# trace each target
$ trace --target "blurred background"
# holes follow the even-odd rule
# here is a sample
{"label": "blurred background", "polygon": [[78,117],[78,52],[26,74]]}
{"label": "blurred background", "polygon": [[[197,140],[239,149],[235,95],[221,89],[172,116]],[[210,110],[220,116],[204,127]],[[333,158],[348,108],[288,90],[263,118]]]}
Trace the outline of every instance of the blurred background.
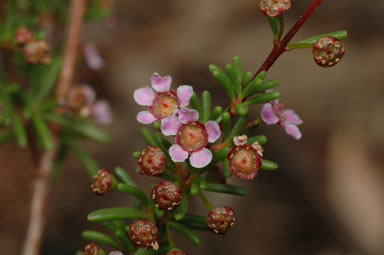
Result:
{"label": "blurred background", "polygon": [[[205,254],[316,255],[384,255],[384,142],[383,57],[384,27],[381,19],[384,1],[326,0],[299,32],[294,41],[315,35],[346,29],[350,34],[344,42],[347,52],[343,60],[334,68],[322,69],[313,62],[311,50],[299,50],[284,54],[268,73],[267,79],[280,79],[281,102],[288,108],[294,109],[305,122],[301,127],[303,137],[299,142],[287,136],[280,126],[262,127],[254,134],[265,134],[270,139],[265,147],[265,157],[278,162],[280,169],[274,172],[261,172],[252,182],[231,178],[230,183],[245,186],[249,191],[249,196],[240,198],[227,195],[207,194],[218,205],[228,205],[235,209],[237,216],[236,226],[224,237],[202,232],[203,244],[198,248],[177,235],[177,245],[192,254]],[[267,56],[272,46],[272,34],[256,0],[197,0],[191,1],[165,0],[114,0],[114,16],[109,21],[87,24],[83,31],[83,41],[93,43],[99,50],[104,62],[104,68],[98,72],[83,68],[77,72],[76,81],[88,83],[96,89],[100,98],[105,98],[111,102],[115,122],[104,129],[112,136],[112,143],[101,145],[90,142],[86,145],[102,167],[112,169],[118,165],[129,170],[138,182],[149,191],[150,179],[135,174],[136,163],[131,153],[146,146],[140,135],[140,126],[135,119],[137,112],[142,109],[132,99],[134,89],[149,84],[152,72],[173,76],[173,86],[191,84],[199,93],[208,88],[213,95],[214,105],[227,105],[229,100],[208,70],[208,65],[214,63],[223,68],[235,56],[240,56],[245,70],[255,72]],[[102,207],[132,205],[131,197],[115,192],[99,197],[91,192],[89,178],[78,161],[72,156],[60,179],[56,182],[51,196],[43,249],[43,255],[67,255],[83,248],[86,243],[79,234],[85,229],[99,229],[99,224],[87,223],[86,216],[89,212]],[[3,254],[19,254],[28,218],[30,197],[31,161],[29,153],[12,144],[0,146],[1,186],[0,248]],[[292,1],[293,9],[286,15],[286,26],[290,27],[311,1]],[[192,205],[197,213],[207,213],[196,198]],[[253,108],[255,118],[259,113],[259,108]]]}

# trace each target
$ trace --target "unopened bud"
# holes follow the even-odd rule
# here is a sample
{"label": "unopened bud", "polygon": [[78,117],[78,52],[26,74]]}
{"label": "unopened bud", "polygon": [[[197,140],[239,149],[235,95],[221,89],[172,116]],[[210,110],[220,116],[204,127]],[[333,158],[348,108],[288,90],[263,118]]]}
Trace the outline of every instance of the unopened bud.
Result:
{"label": "unopened bud", "polygon": [[210,230],[216,234],[225,234],[229,228],[230,228],[234,225],[235,219],[235,215],[233,209],[229,207],[223,206],[214,209],[208,214],[207,221],[207,225]]}
{"label": "unopened bud", "polygon": [[110,171],[106,169],[102,169],[100,170],[99,170],[97,175],[93,177],[95,180],[95,182],[91,185],[92,191],[99,195],[102,195],[108,192],[111,188],[113,183],[113,179],[112,175]]}
{"label": "unopened bud", "polygon": [[343,57],[345,53],[345,49],[343,43],[338,39],[334,37],[328,36],[327,37],[323,37],[317,40],[313,47],[313,54],[315,62],[322,67],[326,68],[327,67],[331,67],[337,64]]}
{"label": "unopened bud", "polygon": [[140,173],[149,176],[153,176],[161,174],[165,169],[166,160],[165,156],[163,152],[160,148],[152,146],[149,146],[142,151],[138,160],[140,168]]}
{"label": "unopened bud", "polygon": [[129,232],[129,237],[135,244],[141,248],[147,249],[148,248],[152,248],[156,250],[158,249],[158,242],[157,244],[158,236],[158,231],[156,225],[151,222],[147,220],[136,220],[130,225]]}
{"label": "unopened bud", "polygon": [[83,255],[99,255],[100,248],[99,247],[96,243],[90,243],[86,245],[84,249]]}
{"label": "unopened bud", "polygon": [[16,36],[15,37],[16,43],[20,46],[22,46],[34,40],[35,39],[33,35],[29,29],[24,26],[20,26],[16,32]]}
{"label": "unopened bud", "polygon": [[186,255],[188,254],[178,249],[173,249],[166,254],[168,255]]}
{"label": "unopened bud", "polygon": [[72,87],[69,91],[67,98],[66,105],[70,110],[81,115],[83,117],[89,117],[92,112],[92,106],[95,101],[96,97],[96,93],[91,86],[84,84],[80,84],[82,85],[76,85]]}
{"label": "unopened bud", "polygon": [[23,49],[23,53],[26,61],[27,62],[31,64],[40,64],[42,63],[47,64],[51,62],[51,59],[48,53],[49,49],[49,48],[48,44],[44,41],[40,40],[41,41],[31,41],[26,44]]}
{"label": "unopened bud", "polygon": [[155,206],[162,210],[167,211],[169,211],[173,209],[181,204],[183,198],[181,190],[177,185],[171,182],[164,182],[156,184],[152,190],[152,198],[154,202]]}
{"label": "unopened bud", "polygon": [[291,0],[261,0],[260,3],[260,8],[263,13],[267,16],[272,18],[275,17],[279,16],[283,14],[291,8]]}

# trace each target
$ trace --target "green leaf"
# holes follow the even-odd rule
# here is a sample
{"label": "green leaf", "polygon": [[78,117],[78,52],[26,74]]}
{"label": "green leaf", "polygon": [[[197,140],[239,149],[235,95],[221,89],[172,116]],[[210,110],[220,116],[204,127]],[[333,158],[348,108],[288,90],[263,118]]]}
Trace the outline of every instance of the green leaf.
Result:
{"label": "green leaf", "polygon": [[223,130],[223,134],[225,138],[228,138],[230,134],[231,130],[231,118],[229,113],[228,112],[224,112],[222,116]]}
{"label": "green leaf", "polygon": [[204,123],[208,121],[210,113],[211,105],[211,96],[209,92],[210,91],[204,91],[202,95],[202,111],[199,118],[200,122]]}
{"label": "green leaf", "polygon": [[240,116],[235,123],[232,129],[230,134],[229,139],[230,140],[238,134],[240,130],[244,125],[246,123],[247,119],[248,116],[246,115],[244,116]]}
{"label": "green leaf", "polygon": [[232,66],[236,75],[237,79],[237,84],[240,86],[235,90],[240,96],[241,90],[241,85],[243,74],[243,72],[240,59],[238,56],[235,56],[232,60]]}
{"label": "green leaf", "polygon": [[309,38],[295,43],[289,44],[286,49],[308,48],[312,48],[314,44],[315,44],[317,40],[323,37],[330,36],[335,37],[340,40],[345,39],[347,36],[347,31],[346,31],[342,30],[344,31],[340,31],[324,34],[320,35]]}
{"label": "green leaf", "polygon": [[198,97],[194,91],[190,100],[190,103],[193,109],[197,110],[201,115],[202,110],[200,102]]}
{"label": "green leaf", "polygon": [[40,87],[38,91],[34,97],[34,104],[36,105],[40,103],[52,90],[54,87],[56,80],[61,69],[62,64],[62,60],[60,56],[56,56],[52,61],[41,83]]}
{"label": "green leaf", "polygon": [[84,166],[90,177],[93,178],[93,176],[97,175],[98,170],[100,169],[97,163],[96,162],[89,153],[78,144],[76,142],[72,141],[63,141],[70,149],[81,162]]}
{"label": "green leaf", "polygon": [[213,153],[212,161],[211,161],[210,165],[214,165],[220,161],[226,158],[228,154],[229,150],[229,149],[230,148],[227,147],[223,148],[216,152],[217,151],[212,151]]}
{"label": "green leaf", "polygon": [[257,104],[265,103],[271,101],[272,101],[279,98],[280,96],[280,92],[276,91],[272,91],[264,94],[257,95],[253,97],[248,99],[245,103],[248,107],[249,106]]}
{"label": "green leaf", "polygon": [[127,171],[120,167],[116,167],[115,170],[115,172],[119,179],[124,182],[124,183],[132,186],[138,188],[137,184],[136,184],[128,173]]}
{"label": "green leaf", "polygon": [[145,194],[138,188],[134,186],[127,184],[120,183],[117,185],[117,189],[122,192],[129,194],[136,197],[136,198],[140,200],[140,202],[144,205],[148,205],[148,200]]}
{"label": "green leaf", "polygon": [[201,230],[208,230],[207,223],[207,218],[203,216],[191,214],[186,214],[181,222],[183,224],[189,227]]}
{"label": "green leaf", "polygon": [[175,209],[174,216],[177,221],[179,221],[183,219],[187,212],[189,207],[189,198],[185,191],[184,193],[183,191],[183,199],[180,205]]}
{"label": "green leaf", "polygon": [[248,138],[247,142],[248,144],[252,144],[256,142],[257,142],[261,145],[264,145],[267,141],[267,140],[266,136],[262,135],[259,136],[251,137]]}
{"label": "green leaf", "polygon": [[201,240],[199,236],[183,224],[171,221],[169,223],[172,228],[174,229],[194,244],[199,245],[201,244]]}
{"label": "green leaf", "polygon": [[245,98],[250,96],[256,94],[258,89],[263,83],[263,79],[256,77],[253,81],[248,84],[248,85],[244,90],[242,94],[242,98]]}
{"label": "green leaf", "polygon": [[236,112],[241,116],[244,116],[248,114],[249,110],[248,106],[245,105],[241,103],[239,104],[237,104],[235,108]]}
{"label": "green leaf", "polygon": [[212,111],[210,114],[209,119],[209,120],[213,120],[215,121],[219,118],[222,113],[222,107],[220,106],[216,106]]}
{"label": "green leaf", "polygon": [[279,37],[278,36],[279,30],[279,25],[278,18],[274,17],[275,18],[268,17],[268,21],[271,28],[273,32],[275,38]]}
{"label": "green leaf", "polygon": [[249,83],[252,77],[252,73],[248,71],[248,72],[245,73],[243,77],[242,82],[243,88]]}
{"label": "green leaf", "polygon": [[99,222],[111,220],[117,220],[138,219],[142,219],[146,218],[146,214],[142,211],[134,208],[122,207],[117,207],[115,208],[110,208],[97,210],[90,213],[87,217],[89,221],[94,222]]}
{"label": "green leaf", "polygon": [[237,96],[240,96],[241,92],[241,85],[239,81],[236,73],[232,65],[228,64],[227,66],[226,64],[226,72],[231,82],[235,92]]}
{"label": "green leaf", "polygon": [[13,133],[18,145],[23,148],[26,147],[27,143],[27,136],[25,128],[22,121],[18,115],[16,114],[14,114],[12,123]]}
{"label": "green leaf", "polygon": [[61,144],[61,145],[58,151],[53,168],[52,173],[52,180],[55,181],[58,179],[61,173],[64,166],[69,153],[69,149],[66,144]]}
{"label": "green leaf", "polygon": [[242,187],[228,184],[212,183],[208,183],[206,190],[207,191],[215,192],[224,193],[236,195],[244,196],[248,194],[248,191]]}
{"label": "green leaf", "polygon": [[235,92],[233,88],[232,84],[230,80],[226,75],[218,66],[210,64],[209,68],[214,77],[216,78],[226,91],[230,98],[234,101],[236,100]]}
{"label": "green leaf", "polygon": [[44,149],[50,151],[54,149],[55,145],[51,132],[51,131],[47,124],[40,116],[35,116],[32,118],[32,122],[40,141]]}
{"label": "green leaf", "polygon": [[100,232],[96,231],[91,231],[90,230],[82,232],[82,237],[87,240],[94,242],[95,242],[109,246],[113,248],[121,250],[123,248],[121,244],[120,244],[116,241],[110,237]]}
{"label": "green leaf", "polygon": [[270,80],[265,82],[255,90],[255,93],[257,93],[271,89],[277,87],[279,85],[279,81],[277,80]]}
{"label": "green leaf", "polygon": [[139,159],[140,155],[141,155],[141,151],[136,151],[132,153],[132,156],[137,159]]}
{"label": "green leaf", "polygon": [[224,177],[227,177],[228,178],[232,176],[232,175],[229,169],[229,162],[228,158],[225,158],[223,162],[223,173]]}
{"label": "green leaf", "polygon": [[265,170],[271,170],[269,171],[277,170],[278,168],[278,164],[272,161],[264,159],[262,159],[262,165],[260,169]]}
{"label": "green leaf", "polygon": [[197,195],[200,191],[200,186],[198,181],[194,180],[193,182],[192,180],[190,191],[191,195]]}
{"label": "green leaf", "polygon": [[154,133],[150,131],[150,130],[146,128],[142,128],[141,131],[142,134],[144,138],[148,145],[152,146],[156,146],[157,148],[157,143],[155,139]]}
{"label": "green leaf", "polygon": [[164,172],[159,175],[156,175],[156,177],[158,177],[166,179],[173,181],[177,181],[181,182],[181,179],[175,174],[171,171],[167,169]]}
{"label": "green leaf", "polygon": [[207,180],[203,177],[201,175],[197,175],[196,177],[199,183],[199,186],[200,190],[205,190],[207,186]]}

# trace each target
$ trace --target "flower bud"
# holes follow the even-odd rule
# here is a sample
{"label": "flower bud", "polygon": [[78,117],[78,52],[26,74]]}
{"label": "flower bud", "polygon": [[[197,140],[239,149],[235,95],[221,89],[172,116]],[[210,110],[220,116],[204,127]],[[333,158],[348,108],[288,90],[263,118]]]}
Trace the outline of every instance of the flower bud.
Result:
{"label": "flower bud", "polygon": [[149,176],[153,176],[161,174],[165,169],[166,158],[163,152],[160,148],[152,146],[149,146],[142,151],[138,160],[138,161],[140,168],[140,173]]}
{"label": "flower bud", "polygon": [[174,209],[177,206],[181,204],[183,198],[181,190],[177,185],[171,182],[164,182],[156,184],[152,190],[152,199],[154,200],[155,206],[165,211]]}
{"label": "flower bud", "polygon": [[259,153],[262,153],[261,146],[257,144],[259,146],[254,146],[247,144],[240,146],[236,146],[231,149],[228,155],[229,164],[229,168],[231,172],[234,176],[248,180],[253,179],[256,175],[262,164],[262,161]]}
{"label": "flower bud", "polygon": [[263,13],[267,16],[272,18],[275,17],[279,16],[283,14],[291,8],[291,0],[261,0],[260,3],[260,8]]}
{"label": "flower bud", "polygon": [[118,251],[113,251],[108,254],[110,255],[124,255],[122,252]]}
{"label": "flower bud", "polygon": [[209,212],[207,219],[207,225],[210,230],[216,234],[225,234],[228,230],[228,229],[234,225],[235,220],[235,216],[234,212],[230,207],[222,206],[223,207],[218,207]]}
{"label": "flower bud", "polygon": [[98,174],[93,177],[95,180],[95,182],[91,185],[92,191],[99,195],[102,195],[108,192],[112,186],[113,182],[113,178],[111,172],[108,170],[106,169],[102,169],[98,171]]}
{"label": "flower bud", "polygon": [[23,53],[26,61],[27,62],[31,64],[39,64],[43,63],[47,64],[51,62],[51,58],[48,54],[49,48],[48,44],[44,41],[40,40],[41,41],[31,41],[26,44],[23,49]]}
{"label": "flower bud", "polygon": [[92,106],[95,101],[96,97],[96,96],[95,92],[91,86],[84,84],[80,84],[82,85],[76,85],[70,88],[66,101],[66,106],[72,111],[79,114],[83,117],[89,117],[89,116],[92,112]]}
{"label": "flower bud", "polygon": [[99,247],[96,243],[90,243],[86,245],[84,249],[83,255],[99,255],[100,248]]}
{"label": "flower bud", "polygon": [[317,40],[313,47],[313,54],[315,62],[322,67],[326,68],[327,67],[331,67],[337,64],[343,57],[345,53],[345,49],[343,43],[338,39],[334,37],[328,36],[327,37],[323,37]]}
{"label": "flower bud", "polygon": [[29,29],[24,26],[20,26],[16,32],[15,40],[16,40],[17,45],[22,46],[34,40],[35,39],[33,35]]}
{"label": "flower bud", "polygon": [[158,249],[158,242],[157,244],[158,236],[158,231],[156,225],[151,222],[147,220],[136,220],[130,225],[129,232],[129,237],[138,247],[146,249],[151,247],[154,249]]}
{"label": "flower bud", "polygon": [[188,255],[186,253],[178,249],[174,249],[170,251],[166,254],[169,255]]}

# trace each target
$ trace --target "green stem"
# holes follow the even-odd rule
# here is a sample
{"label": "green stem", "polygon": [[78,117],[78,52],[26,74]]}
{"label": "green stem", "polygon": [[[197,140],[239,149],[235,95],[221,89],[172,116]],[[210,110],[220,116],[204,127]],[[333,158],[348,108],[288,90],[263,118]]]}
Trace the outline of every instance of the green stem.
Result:
{"label": "green stem", "polygon": [[199,194],[199,196],[202,202],[208,211],[214,210],[213,209],[214,207],[213,206],[208,200],[204,194],[200,191]]}
{"label": "green stem", "polygon": [[283,35],[284,31],[284,24],[285,26],[283,15],[282,15],[278,17],[279,25],[279,30],[277,38],[277,42],[281,42],[280,41]]}
{"label": "green stem", "polygon": [[175,242],[173,237],[169,223],[169,222],[168,220],[165,224],[166,233],[168,241],[170,248],[171,249],[177,248],[176,247]]}

